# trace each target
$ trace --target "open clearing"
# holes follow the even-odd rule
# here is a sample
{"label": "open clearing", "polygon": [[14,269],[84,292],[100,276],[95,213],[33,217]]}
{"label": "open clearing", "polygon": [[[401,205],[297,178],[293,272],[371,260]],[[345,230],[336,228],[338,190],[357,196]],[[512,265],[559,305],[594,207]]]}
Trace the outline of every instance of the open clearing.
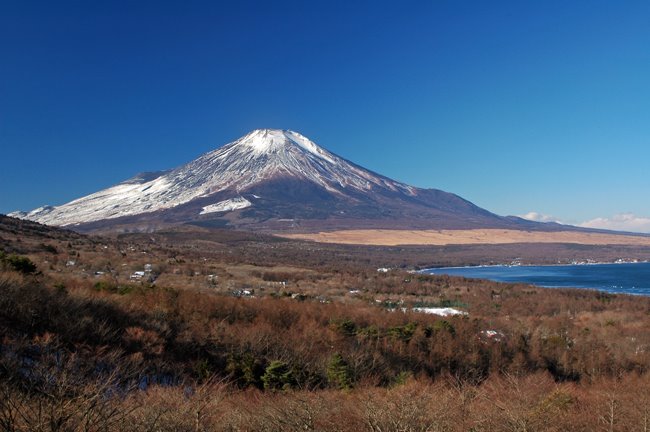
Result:
{"label": "open clearing", "polygon": [[619,245],[650,246],[650,237],[620,234],[576,232],[572,231],[542,232],[494,229],[454,230],[408,230],[360,229],[313,233],[297,234],[278,234],[286,238],[301,239],[327,243],[352,244],[384,246],[409,245],[451,245],[533,243],[568,243],[590,245]]}

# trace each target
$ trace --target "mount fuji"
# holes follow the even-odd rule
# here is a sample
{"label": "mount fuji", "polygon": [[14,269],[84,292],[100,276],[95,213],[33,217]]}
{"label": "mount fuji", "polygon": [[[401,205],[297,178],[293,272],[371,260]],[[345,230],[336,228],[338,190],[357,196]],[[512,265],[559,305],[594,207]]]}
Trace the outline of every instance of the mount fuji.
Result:
{"label": "mount fuji", "polygon": [[142,173],[119,184],[59,206],[44,206],[28,212],[14,212],[9,215],[50,225],[67,227],[80,231],[107,230],[153,230],[164,226],[187,223],[209,226],[249,227],[274,230],[360,228],[451,229],[486,228],[552,229],[552,224],[540,224],[513,217],[498,216],[450,193],[435,189],[422,189],[405,184],[367,170],[320,147],[301,134],[289,130],[259,129],[173,170]]}

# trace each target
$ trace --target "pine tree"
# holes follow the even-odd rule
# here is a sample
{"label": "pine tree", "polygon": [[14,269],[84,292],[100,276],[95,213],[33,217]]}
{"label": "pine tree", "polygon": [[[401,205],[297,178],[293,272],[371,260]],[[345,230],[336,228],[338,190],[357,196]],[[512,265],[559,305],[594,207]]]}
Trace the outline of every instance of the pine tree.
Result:
{"label": "pine tree", "polygon": [[347,363],[339,353],[335,353],[330,359],[327,369],[327,373],[328,381],[340,389],[350,389],[352,386],[352,381],[350,375],[350,370]]}
{"label": "pine tree", "polygon": [[276,360],[271,362],[266,369],[264,374],[261,378],[263,383],[264,389],[269,390],[276,390],[281,389],[285,390],[291,388],[295,381],[291,370],[286,363],[278,360]]}

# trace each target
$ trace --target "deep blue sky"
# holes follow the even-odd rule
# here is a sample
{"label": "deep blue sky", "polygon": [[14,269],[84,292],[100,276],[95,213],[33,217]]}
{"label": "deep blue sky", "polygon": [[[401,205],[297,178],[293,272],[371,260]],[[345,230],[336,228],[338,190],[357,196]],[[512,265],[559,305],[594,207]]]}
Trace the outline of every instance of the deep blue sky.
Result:
{"label": "deep blue sky", "polygon": [[370,1],[167,2],[21,1],[0,2],[0,212],[59,204],[122,181],[138,172],[175,167],[259,127],[286,128],[299,131],[322,146],[365,167],[413,185],[449,190],[499,214],[541,213],[574,223],[626,213],[636,222],[650,214],[650,1],[451,1],[392,2]]}

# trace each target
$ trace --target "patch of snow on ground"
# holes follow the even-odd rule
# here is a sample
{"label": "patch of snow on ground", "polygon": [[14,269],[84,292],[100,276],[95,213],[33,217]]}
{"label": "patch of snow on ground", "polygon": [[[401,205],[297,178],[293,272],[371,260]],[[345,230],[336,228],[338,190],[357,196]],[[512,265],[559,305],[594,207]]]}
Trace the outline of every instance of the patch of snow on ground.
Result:
{"label": "patch of snow on ground", "polygon": [[432,314],[442,316],[467,315],[468,313],[454,308],[428,307],[416,307],[412,309],[414,312],[418,312],[428,314]]}
{"label": "patch of snow on ground", "polygon": [[246,208],[253,204],[245,198],[241,197],[237,197],[231,199],[225,200],[202,208],[201,215],[210,213],[221,212],[226,212]]}

